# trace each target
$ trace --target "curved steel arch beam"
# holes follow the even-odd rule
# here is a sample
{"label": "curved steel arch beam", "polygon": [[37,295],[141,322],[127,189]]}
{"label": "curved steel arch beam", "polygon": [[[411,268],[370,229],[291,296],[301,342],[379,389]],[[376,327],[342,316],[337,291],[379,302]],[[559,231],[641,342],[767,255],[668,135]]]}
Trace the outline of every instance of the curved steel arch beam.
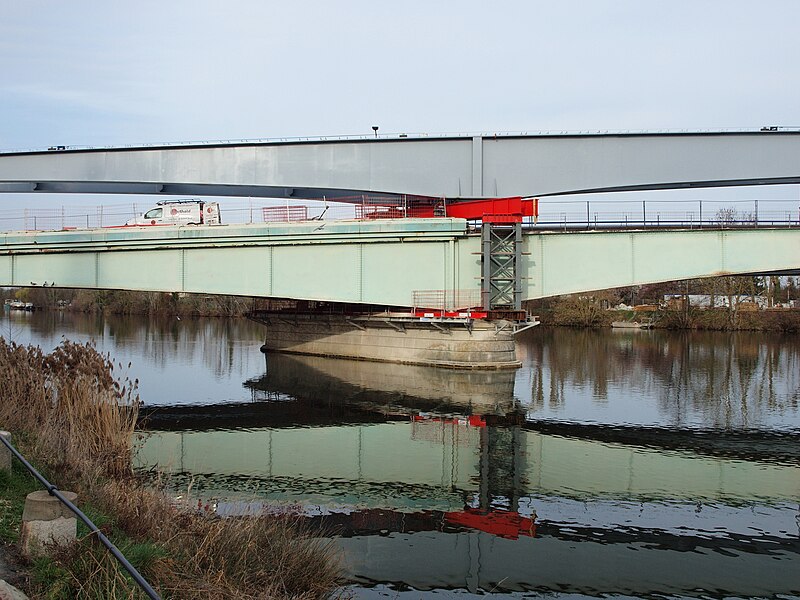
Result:
{"label": "curved steel arch beam", "polygon": [[0,153],[0,191],[63,193],[138,193],[315,198],[377,193],[456,198],[562,195],[566,194],[800,183],[800,131],[777,131],[647,134],[470,136],[327,140],[94,149],[69,149],[39,152]]}

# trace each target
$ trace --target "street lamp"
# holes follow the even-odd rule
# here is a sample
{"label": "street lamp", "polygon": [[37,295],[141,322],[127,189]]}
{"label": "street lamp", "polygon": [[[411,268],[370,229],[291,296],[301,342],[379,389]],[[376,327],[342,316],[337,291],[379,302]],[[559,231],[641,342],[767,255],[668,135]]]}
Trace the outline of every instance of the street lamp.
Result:
{"label": "street lamp", "polygon": [[373,124],[372,129],[374,132],[376,139],[378,136],[378,134],[379,126],[374,126]]}

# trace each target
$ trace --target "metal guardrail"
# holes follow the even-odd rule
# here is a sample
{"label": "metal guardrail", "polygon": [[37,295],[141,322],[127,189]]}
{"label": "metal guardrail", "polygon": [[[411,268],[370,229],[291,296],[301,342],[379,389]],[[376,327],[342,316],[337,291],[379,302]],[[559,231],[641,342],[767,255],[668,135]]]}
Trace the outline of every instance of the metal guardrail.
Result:
{"label": "metal guardrail", "polygon": [[787,226],[792,227],[800,226],[800,207],[796,199],[710,200],[665,200],[661,199],[625,201],[613,200],[560,200],[549,198],[540,202],[540,214],[536,229],[560,229],[564,230],[585,229],[642,228],[715,228],[719,229],[734,228]]}
{"label": "metal guardrail", "polygon": [[481,289],[441,289],[439,290],[416,290],[412,291],[412,302],[414,307],[418,309],[433,309],[451,311],[466,310],[482,306]]}
{"label": "metal guardrail", "polygon": [[781,227],[796,228],[800,227],[800,220],[788,218],[762,218],[757,221],[749,220],[739,220],[727,222],[699,221],[690,219],[674,219],[660,218],[646,221],[631,219],[599,219],[587,221],[547,220],[539,219],[538,223],[529,222],[525,220],[523,224],[526,231],[592,231],[633,229],[664,230],[686,229],[709,230],[742,229],[772,228]]}
{"label": "metal guardrail", "polygon": [[493,131],[429,132],[405,132],[377,133],[349,134],[336,134],[317,136],[298,136],[220,139],[216,140],[197,140],[131,143],[101,146],[68,144],[58,144],[47,147],[31,148],[10,148],[0,149],[0,154],[54,151],[134,149],[145,148],[164,148],[188,146],[205,146],[280,143],[373,140],[462,138],[481,137],[555,136],[572,135],[595,136],[612,135],[702,134],[723,134],[773,132],[800,132],[800,126],[788,126],[767,126],[759,128],[725,128],[679,129],[673,128],[649,130],[629,129],[582,129]]}
{"label": "metal guardrail", "polygon": [[119,550],[99,529],[77,506],[61,494],[59,490],[40,474],[4,436],[0,436],[0,440],[9,450],[45,488],[51,496],[55,497],[80,519],[110,552],[131,576],[140,588],[153,600],[162,600],[158,594]]}
{"label": "metal guardrail", "polygon": [[[540,200],[538,221],[524,217],[525,230],[594,230],[632,228],[662,229],[689,228],[800,227],[800,199],[737,200],[578,200],[562,200],[549,197]],[[259,215],[264,222],[315,220],[362,220],[448,216],[450,204],[457,201],[406,195],[364,195],[315,200],[293,200],[264,204],[246,200],[227,200],[222,208],[226,223],[256,223]],[[120,225],[152,204],[141,202],[130,204],[110,204],[91,207],[27,208],[20,210],[0,209],[0,231],[48,231],[101,228]]]}
{"label": "metal guardrail", "polygon": [[264,222],[286,222],[303,221],[308,220],[308,207],[303,205],[290,205],[286,206],[278,206],[262,207],[262,217]]}

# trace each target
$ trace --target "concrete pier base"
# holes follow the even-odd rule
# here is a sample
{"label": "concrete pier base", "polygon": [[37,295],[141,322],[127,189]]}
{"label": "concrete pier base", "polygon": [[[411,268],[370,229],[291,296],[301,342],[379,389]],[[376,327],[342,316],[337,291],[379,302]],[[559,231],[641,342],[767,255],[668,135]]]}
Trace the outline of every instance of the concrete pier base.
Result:
{"label": "concrete pier base", "polygon": [[516,358],[514,334],[517,324],[505,320],[451,319],[427,319],[395,313],[361,315],[287,314],[261,313],[250,317],[268,327],[262,351],[300,354],[462,369],[500,369],[517,368],[522,364]]}
{"label": "concrete pier base", "polygon": [[[55,497],[50,495],[46,490],[40,490],[28,494],[24,507],[20,541],[22,554],[28,557],[44,554],[49,545],[65,545],[75,541],[77,533],[77,520],[71,511]],[[59,491],[64,497],[74,503],[78,500],[75,492]]]}
{"label": "concrete pier base", "polygon": [[[10,471],[11,467],[12,455],[10,451],[4,444],[0,443],[0,471]],[[11,443],[11,436],[10,432],[6,431],[0,431],[0,437],[2,437]]]}

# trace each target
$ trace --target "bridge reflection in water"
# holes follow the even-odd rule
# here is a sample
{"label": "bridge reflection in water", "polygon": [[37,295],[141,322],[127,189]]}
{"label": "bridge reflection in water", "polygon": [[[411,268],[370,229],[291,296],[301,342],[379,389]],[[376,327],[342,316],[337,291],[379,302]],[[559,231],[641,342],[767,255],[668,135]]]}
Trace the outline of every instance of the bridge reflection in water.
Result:
{"label": "bridge reflection in water", "polygon": [[[429,368],[270,354],[265,376],[246,382],[254,402],[234,405],[159,407],[149,414],[149,434],[139,455],[140,467],[158,465],[172,473],[176,488],[191,486],[202,498],[213,499],[220,514],[238,514],[270,506],[302,514],[310,525],[337,532],[351,578],[363,584],[388,584],[399,590],[453,589],[473,592],[530,590],[593,594],[733,594],[751,596],[800,593],[800,516],[796,504],[800,489],[800,467],[795,457],[761,450],[748,456],[746,435],[736,443],[704,433],[628,427],[616,437],[588,426],[542,424],[529,421],[513,394],[513,374],[498,372],[446,372]],[[703,438],[694,448],[691,437]]]}

